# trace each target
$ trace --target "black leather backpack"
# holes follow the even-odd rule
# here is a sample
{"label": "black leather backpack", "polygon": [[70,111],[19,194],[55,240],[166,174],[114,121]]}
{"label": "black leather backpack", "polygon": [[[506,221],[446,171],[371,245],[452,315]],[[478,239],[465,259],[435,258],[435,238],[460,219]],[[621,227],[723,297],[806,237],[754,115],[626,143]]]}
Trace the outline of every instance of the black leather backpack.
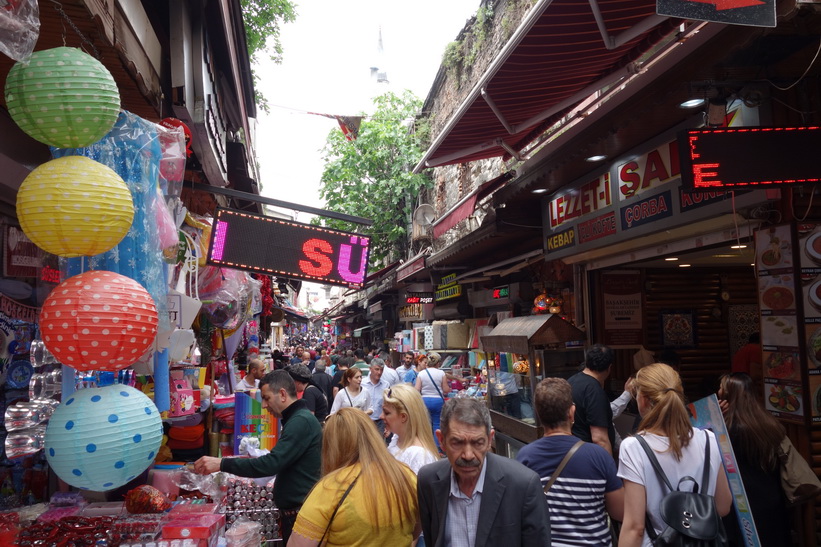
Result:
{"label": "black leather backpack", "polygon": [[[667,528],[657,535],[647,514],[645,520],[645,528],[654,546],[688,547],[728,547],[726,532],[716,508],[714,496],[706,494],[710,476],[710,447],[709,436],[705,430],[706,441],[705,456],[701,485],[688,475],[680,479],[676,489],[673,488],[649,445],[640,435],[635,436],[647,455],[664,490],[665,486],[669,492],[662,498],[660,505],[660,515]],[[688,480],[694,484],[692,491],[681,491],[681,485]],[[704,492],[699,494],[699,488]]]}

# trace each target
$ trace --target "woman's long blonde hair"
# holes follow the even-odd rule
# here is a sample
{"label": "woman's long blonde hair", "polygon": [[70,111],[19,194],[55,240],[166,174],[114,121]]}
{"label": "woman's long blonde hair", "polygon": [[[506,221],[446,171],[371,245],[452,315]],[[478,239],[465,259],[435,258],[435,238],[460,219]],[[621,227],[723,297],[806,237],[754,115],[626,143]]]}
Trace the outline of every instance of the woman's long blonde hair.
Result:
{"label": "woman's long blonde hair", "polygon": [[392,514],[398,510],[400,519],[415,522],[418,515],[418,507],[415,482],[412,474],[408,472],[407,467],[391,456],[371,419],[362,410],[345,407],[329,418],[324,427],[322,455],[322,473],[327,476],[338,475],[339,480],[348,483],[355,478],[349,467],[360,463],[362,473],[368,473],[360,482],[363,489],[366,511],[373,516],[378,530],[380,525],[390,523]]}
{"label": "woman's long blonde hair", "polygon": [[418,390],[408,384],[397,384],[384,392],[383,407],[388,404],[399,414],[405,414],[408,418],[404,436],[399,439],[399,447],[404,449],[412,445],[418,440],[422,447],[438,459],[438,451],[434,442],[429,413]]}
{"label": "woman's long blonde hair", "polygon": [[656,363],[639,369],[635,381],[637,392],[647,399],[649,409],[640,421],[639,430],[647,431],[653,430],[669,438],[669,450],[673,452],[676,460],[680,460],[682,455],[682,449],[688,445],[693,433],[691,423],[686,409],[682,384],[678,374],[671,366],[661,363]]}

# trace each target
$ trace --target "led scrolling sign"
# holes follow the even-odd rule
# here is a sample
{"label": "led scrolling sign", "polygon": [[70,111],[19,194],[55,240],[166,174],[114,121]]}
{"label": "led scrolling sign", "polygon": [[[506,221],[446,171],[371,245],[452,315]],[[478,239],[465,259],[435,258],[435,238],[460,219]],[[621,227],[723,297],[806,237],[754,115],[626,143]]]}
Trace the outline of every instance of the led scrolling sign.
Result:
{"label": "led scrolling sign", "polygon": [[724,188],[813,183],[821,182],[821,164],[815,155],[821,147],[821,126],[805,127],[769,127],[719,128],[686,130],[678,135],[683,187],[697,190]]}
{"label": "led scrolling sign", "polygon": [[364,283],[367,271],[370,239],[362,235],[226,209],[218,209],[215,215],[207,260],[209,264],[261,273],[355,288],[360,288]]}

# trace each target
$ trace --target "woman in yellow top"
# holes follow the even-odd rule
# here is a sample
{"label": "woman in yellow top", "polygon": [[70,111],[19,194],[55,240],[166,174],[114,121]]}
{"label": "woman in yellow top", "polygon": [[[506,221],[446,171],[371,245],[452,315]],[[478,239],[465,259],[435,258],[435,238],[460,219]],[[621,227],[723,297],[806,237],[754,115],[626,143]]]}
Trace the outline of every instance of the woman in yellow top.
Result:
{"label": "woman in yellow top", "polygon": [[411,545],[421,532],[416,494],[416,477],[409,468],[392,457],[369,417],[358,408],[342,408],[327,420],[323,433],[322,466],[323,477],[313,488],[298,514],[288,547],[329,546]]}

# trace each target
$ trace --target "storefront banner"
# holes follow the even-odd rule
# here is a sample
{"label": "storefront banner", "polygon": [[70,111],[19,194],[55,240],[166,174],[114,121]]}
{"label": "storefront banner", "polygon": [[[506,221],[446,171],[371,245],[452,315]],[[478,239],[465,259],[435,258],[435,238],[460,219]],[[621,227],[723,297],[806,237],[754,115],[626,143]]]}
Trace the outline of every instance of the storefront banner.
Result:
{"label": "storefront banner", "polygon": [[680,169],[678,147],[678,142],[673,140],[636,158],[618,166],[619,199],[622,201],[653,190],[661,185],[671,181],[680,176]]}
{"label": "storefront banner", "polygon": [[639,345],[643,343],[643,324],[641,278],[638,270],[610,272],[603,273],[601,278],[603,298],[605,338],[605,344],[611,346]]}
{"label": "storefront banner", "polygon": [[2,294],[0,294],[0,312],[13,319],[29,323],[36,323],[40,310],[41,309],[21,304]]}
{"label": "storefront banner", "polygon": [[30,240],[21,229],[6,224],[4,232],[4,254],[3,269],[4,277],[37,277],[37,269],[42,266],[43,256],[43,251]]}
{"label": "storefront banner", "polygon": [[702,429],[709,429],[715,434],[721,453],[731,492],[734,499],[734,506],[739,525],[747,547],[757,547],[761,546],[742,479],[738,470],[737,463],[717,398],[714,394],[689,404],[692,426]]}
{"label": "storefront banner", "polygon": [[665,218],[671,217],[673,214],[671,192],[669,190],[620,208],[621,226],[623,231]]}

